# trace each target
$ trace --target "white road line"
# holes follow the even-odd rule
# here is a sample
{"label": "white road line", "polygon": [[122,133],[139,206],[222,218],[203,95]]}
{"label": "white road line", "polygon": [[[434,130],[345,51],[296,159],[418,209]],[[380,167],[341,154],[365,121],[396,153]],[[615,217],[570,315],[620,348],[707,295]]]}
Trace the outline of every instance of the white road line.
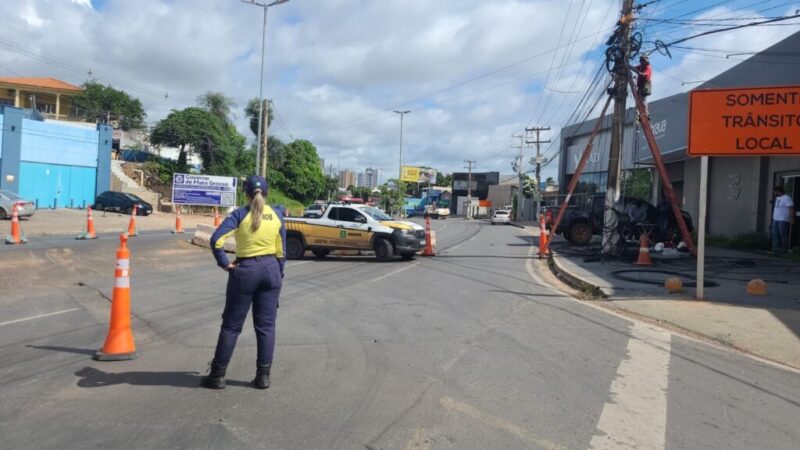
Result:
{"label": "white road line", "polygon": [[615,378],[611,385],[610,396],[603,409],[597,425],[597,432],[591,440],[590,449],[664,449],[667,417],[667,395],[671,334],[648,324],[634,322],[627,348],[627,356],[620,364]]}
{"label": "white road line", "polygon": [[75,311],[80,310],[80,308],[74,308],[55,312],[28,317],[14,320],[5,322],[0,322],[0,326],[2,326],[33,320],[53,316],[67,313]]}
{"label": "white road line", "polygon": [[370,282],[376,282],[396,274],[414,267],[420,264],[420,262],[418,262],[394,271],[374,279],[370,280]]}

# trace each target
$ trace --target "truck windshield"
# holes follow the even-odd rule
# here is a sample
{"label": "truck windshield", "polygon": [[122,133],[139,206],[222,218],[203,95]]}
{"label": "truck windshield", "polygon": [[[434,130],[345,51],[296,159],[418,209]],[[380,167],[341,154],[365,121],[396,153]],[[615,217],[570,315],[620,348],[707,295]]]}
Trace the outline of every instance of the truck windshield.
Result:
{"label": "truck windshield", "polygon": [[392,217],[386,214],[375,208],[371,207],[364,207],[359,209],[361,211],[377,221],[392,220]]}

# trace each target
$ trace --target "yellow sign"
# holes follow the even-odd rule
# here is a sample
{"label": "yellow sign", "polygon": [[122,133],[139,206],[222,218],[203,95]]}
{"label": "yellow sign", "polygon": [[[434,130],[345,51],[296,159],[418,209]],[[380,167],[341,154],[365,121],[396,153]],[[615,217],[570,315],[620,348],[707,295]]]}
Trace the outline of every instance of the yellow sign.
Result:
{"label": "yellow sign", "polygon": [[420,176],[420,168],[412,166],[402,166],[401,171],[401,181],[415,183],[419,182]]}

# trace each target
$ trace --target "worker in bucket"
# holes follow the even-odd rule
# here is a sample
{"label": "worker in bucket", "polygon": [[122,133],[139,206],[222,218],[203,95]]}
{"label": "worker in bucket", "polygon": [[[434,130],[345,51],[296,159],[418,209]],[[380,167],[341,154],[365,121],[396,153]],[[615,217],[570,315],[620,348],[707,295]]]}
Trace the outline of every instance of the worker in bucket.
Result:
{"label": "worker in bucket", "polygon": [[[244,182],[244,189],[250,204],[237,209],[226,218],[211,238],[211,247],[218,265],[228,273],[225,307],[222,316],[222,323],[214,357],[210,364],[210,374],[201,380],[204,387],[212,389],[224,389],[226,370],[251,305],[257,344],[256,376],[252,383],[258,390],[270,387],[270,374],[275,344],[275,328],[279,296],[281,291],[285,260],[285,229],[282,212],[264,204],[268,191],[267,181],[261,176],[251,176]],[[236,259],[231,263],[224,250],[224,243],[229,236],[234,236],[236,241]]]}
{"label": "worker in bucket", "polygon": [[637,74],[637,78],[636,83],[638,96],[641,100],[648,118],[649,120],[649,113],[647,103],[647,97],[651,95],[652,91],[652,67],[649,62],[649,57],[646,55],[641,55],[639,59],[640,65],[633,67],[633,71]]}

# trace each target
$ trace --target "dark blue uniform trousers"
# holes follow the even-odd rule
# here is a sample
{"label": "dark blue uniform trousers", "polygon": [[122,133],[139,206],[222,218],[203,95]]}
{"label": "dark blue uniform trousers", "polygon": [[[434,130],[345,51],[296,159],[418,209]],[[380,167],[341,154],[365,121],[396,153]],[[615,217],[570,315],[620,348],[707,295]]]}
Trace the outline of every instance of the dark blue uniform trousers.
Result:
{"label": "dark blue uniform trousers", "polygon": [[251,304],[253,311],[253,320],[257,341],[257,365],[262,366],[272,364],[275,342],[275,327],[279,296],[282,285],[282,276],[279,263],[274,256],[262,256],[240,260],[238,267],[232,270],[229,275],[226,292],[226,302],[222,318],[223,320],[212,366],[221,369],[226,368],[232,356],[238,336],[241,332]]}

